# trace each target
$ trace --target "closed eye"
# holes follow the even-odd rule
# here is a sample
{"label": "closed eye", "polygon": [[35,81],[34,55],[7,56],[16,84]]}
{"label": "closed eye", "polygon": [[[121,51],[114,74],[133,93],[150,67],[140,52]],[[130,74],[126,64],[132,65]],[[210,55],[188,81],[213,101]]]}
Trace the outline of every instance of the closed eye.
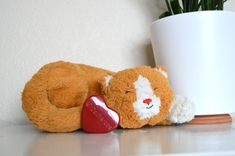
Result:
{"label": "closed eye", "polygon": [[131,93],[131,91],[125,91],[125,94]]}

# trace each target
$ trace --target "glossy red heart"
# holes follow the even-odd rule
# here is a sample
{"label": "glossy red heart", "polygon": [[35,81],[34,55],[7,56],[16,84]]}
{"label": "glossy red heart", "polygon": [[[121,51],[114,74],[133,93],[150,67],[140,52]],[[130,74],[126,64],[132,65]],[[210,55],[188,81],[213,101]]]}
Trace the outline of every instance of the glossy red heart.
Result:
{"label": "glossy red heart", "polygon": [[109,108],[108,107],[104,100],[101,96],[91,96],[85,101],[82,112],[82,126],[84,131],[91,133],[106,133],[116,129],[119,124],[119,115],[113,110]]}

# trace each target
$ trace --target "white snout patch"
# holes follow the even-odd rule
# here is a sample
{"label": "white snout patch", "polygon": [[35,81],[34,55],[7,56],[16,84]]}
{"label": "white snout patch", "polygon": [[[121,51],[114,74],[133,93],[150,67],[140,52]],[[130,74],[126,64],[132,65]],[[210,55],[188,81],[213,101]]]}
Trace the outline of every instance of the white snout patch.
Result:
{"label": "white snout patch", "polygon": [[[136,100],[133,104],[135,113],[136,112],[140,119],[143,119],[150,118],[158,114],[159,112],[160,107],[161,103],[160,98],[155,96],[154,92],[148,79],[144,77],[141,75],[139,75],[137,80],[134,83],[134,85],[136,90],[137,102]],[[149,103],[144,103],[145,98],[146,99],[151,99]]]}

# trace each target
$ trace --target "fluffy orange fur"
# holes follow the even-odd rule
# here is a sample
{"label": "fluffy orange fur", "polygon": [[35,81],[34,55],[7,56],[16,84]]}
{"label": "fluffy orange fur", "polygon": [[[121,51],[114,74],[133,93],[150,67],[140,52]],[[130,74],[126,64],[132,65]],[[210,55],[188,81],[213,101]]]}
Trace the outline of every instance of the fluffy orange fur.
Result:
{"label": "fluffy orange fur", "polygon": [[[124,70],[116,73],[106,70],[81,64],[76,64],[60,61],[59,62],[51,63],[44,66],[39,70],[25,86],[22,96],[22,105],[23,109],[33,124],[39,129],[50,132],[70,132],[81,128],[81,113],[84,101],[91,95],[103,95],[109,107],[113,109],[119,113],[121,119],[120,126],[124,128],[138,128],[147,125],[155,125],[165,119],[173,99],[173,93],[169,84],[168,79],[154,69],[149,67],[140,67]],[[153,88],[155,88],[155,94],[160,98],[162,103],[160,109],[160,113],[150,119],[140,120],[134,111],[132,105],[136,98],[133,83],[139,74],[143,75],[149,79]],[[113,75],[113,79],[110,81],[110,85],[106,88],[104,76]]]}
{"label": "fluffy orange fur", "polygon": [[[103,80],[102,87],[104,97],[110,108],[116,111],[120,114],[120,126],[124,128],[139,128],[145,125],[149,125],[153,126],[161,122],[165,125],[167,123],[162,122],[166,117],[170,108],[173,98],[173,93],[168,81],[168,79],[164,77],[161,73],[156,71],[157,70],[146,66],[141,66],[143,67],[139,67],[131,69],[127,69],[119,72],[115,74],[110,82],[108,87],[105,87],[105,83]],[[155,95],[161,99],[160,113],[159,113],[153,117],[146,119],[141,120],[135,112],[133,107],[133,103],[137,100],[136,98],[136,94],[134,86],[135,81],[140,74],[150,80],[151,85],[154,90]]]}
{"label": "fluffy orange fur", "polygon": [[112,72],[105,70],[85,65],[80,64],[80,65],[66,62],[58,61],[60,62],[51,63],[44,66],[39,70],[25,86],[22,96],[22,106],[28,117],[35,126],[40,129],[51,132],[68,132],[76,130],[81,128],[81,113],[83,104],[87,97],[96,94],[100,94],[100,91],[98,81],[108,74],[112,74]]}

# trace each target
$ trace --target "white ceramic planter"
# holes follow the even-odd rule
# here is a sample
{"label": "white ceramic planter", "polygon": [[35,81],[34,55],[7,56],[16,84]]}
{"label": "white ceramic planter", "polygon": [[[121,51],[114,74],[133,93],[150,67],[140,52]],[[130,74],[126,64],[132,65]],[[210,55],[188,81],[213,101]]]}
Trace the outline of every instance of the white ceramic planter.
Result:
{"label": "white ceramic planter", "polygon": [[219,114],[235,112],[235,12],[219,11],[200,11],[202,12],[197,12],[181,14],[168,17],[156,21],[152,24],[151,31],[151,39],[154,51],[155,60],[157,64],[165,65],[168,69],[171,83],[176,94],[183,95],[190,98],[195,102],[196,115],[211,114]]}

